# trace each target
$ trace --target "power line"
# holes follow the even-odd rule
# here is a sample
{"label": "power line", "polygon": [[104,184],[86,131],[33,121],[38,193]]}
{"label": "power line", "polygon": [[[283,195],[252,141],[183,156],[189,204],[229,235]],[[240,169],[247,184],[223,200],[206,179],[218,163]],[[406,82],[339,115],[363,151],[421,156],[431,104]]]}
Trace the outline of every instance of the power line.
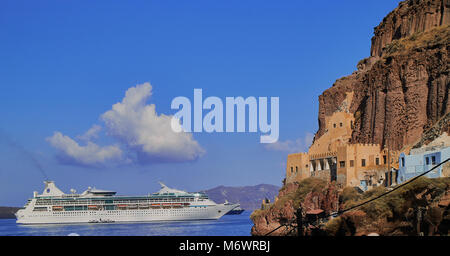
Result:
{"label": "power line", "polygon": [[[399,189],[400,188],[405,186],[416,180],[432,171],[445,163],[450,160],[450,158],[447,158],[446,160],[440,163],[431,169],[405,182],[389,191],[386,192],[378,196],[367,201],[351,207],[347,209],[340,211],[338,211],[337,215],[340,215],[346,212],[354,209],[371,202],[376,200],[389,194]],[[324,218],[328,217],[333,216],[333,214],[331,214],[327,216]]]}
{"label": "power line", "polygon": [[[320,218],[321,219],[328,218],[332,216],[336,217],[343,214],[344,213],[357,208],[374,201],[391,193],[409,184],[423,176],[431,172],[437,168],[444,164],[450,160],[450,158],[447,158],[446,160],[433,167],[433,168],[405,182],[389,191],[386,192],[378,196],[359,204],[351,207],[347,209],[339,211],[336,213],[327,215],[327,216]],[[291,225],[293,223],[293,219],[287,223],[283,224],[280,225],[280,226],[266,234],[263,236],[267,236],[273,233],[282,227],[285,226]],[[307,220],[305,223],[309,223]]]}

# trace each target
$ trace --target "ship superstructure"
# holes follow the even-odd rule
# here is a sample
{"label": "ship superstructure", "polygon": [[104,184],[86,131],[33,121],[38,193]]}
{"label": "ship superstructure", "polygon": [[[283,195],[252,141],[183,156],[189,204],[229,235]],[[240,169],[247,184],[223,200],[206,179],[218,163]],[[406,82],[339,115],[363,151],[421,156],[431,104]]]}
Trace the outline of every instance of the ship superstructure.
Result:
{"label": "ship superstructure", "polygon": [[45,187],[43,193],[33,192],[33,198],[29,199],[25,206],[16,213],[17,223],[26,224],[48,224],[71,223],[98,223],[121,222],[138,222],[163,221],[218,219],[230,211],[239,206],[239,204],[217,204],[208,198],[205,193],[191,193],[179,190],[172,189],[161,183],[161,188],[158,192],[144,196],[117,196],[115,191],[101,190],[93,188],[89,188],[81,194],[76,194],[74,189],[70,194],[66,194],[56,187],[54,181],[45,181]]}

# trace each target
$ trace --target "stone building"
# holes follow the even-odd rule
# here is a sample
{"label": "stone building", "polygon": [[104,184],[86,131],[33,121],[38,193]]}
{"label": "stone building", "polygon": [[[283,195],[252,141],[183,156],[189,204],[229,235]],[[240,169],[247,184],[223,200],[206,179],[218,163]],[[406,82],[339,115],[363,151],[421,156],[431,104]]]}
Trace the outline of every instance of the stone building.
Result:
{"label": "stone building", "polygon": [[354,119],[352,113],[344,112],[336,112],[331,116],[326,118],[326,129],[324,134],[317,139],[309,149],[309,151],[304,153],[297,153],[288,155],[286,170],[286,183],[297,182],[309,177],[316,177],[324,179],[328,181],[334,181],[341,187],[349,186],[356,187],[360,187],[363,191],[373,186],[390,185],[395,180],[392,174],[389,174],[388,170],[393,167],[398,168],[398,152],[381,149],[380,145],[374,144],[350,144]]}

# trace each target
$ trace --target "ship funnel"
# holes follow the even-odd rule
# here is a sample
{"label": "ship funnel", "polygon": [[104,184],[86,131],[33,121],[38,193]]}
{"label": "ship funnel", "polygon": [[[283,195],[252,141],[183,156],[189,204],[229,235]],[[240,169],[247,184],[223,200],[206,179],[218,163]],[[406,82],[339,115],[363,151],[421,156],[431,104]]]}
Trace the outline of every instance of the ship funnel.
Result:
{"label": "ship funnel", "polygon": [[53,181],[44,181],[45,185],[44,191],[43,191],[41,195],[46,196],[61,196],[65,194],[57,187]]}

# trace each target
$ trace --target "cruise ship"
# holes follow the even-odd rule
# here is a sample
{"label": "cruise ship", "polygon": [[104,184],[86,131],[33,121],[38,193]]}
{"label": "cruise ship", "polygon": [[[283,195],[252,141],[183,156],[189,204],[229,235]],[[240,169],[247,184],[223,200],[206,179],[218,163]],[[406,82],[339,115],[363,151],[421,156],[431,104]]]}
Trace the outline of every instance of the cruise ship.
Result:
{"label": "cruise ship", "polygon": [[98,223],[131,222],[169,221],[190,220],[213,220],[218,219],[232,210],[240,206],[237,204],[217,204],[208,198],[206,194],[201,192],[195,193],[191,193],[170,188],[160,182],[161,188],[158,192],[144,196],[117,196],[115,191],[101,190],[89,187],[84,193],[78,194],[72,189],[70,194],[65,194],[57,187],[53,181],[45,181],[45,187],[43,193],[33,192],[33,198],[29,199],[25,206],[16,213],[17,223],[22,224],[52,224],[75,223]]}

